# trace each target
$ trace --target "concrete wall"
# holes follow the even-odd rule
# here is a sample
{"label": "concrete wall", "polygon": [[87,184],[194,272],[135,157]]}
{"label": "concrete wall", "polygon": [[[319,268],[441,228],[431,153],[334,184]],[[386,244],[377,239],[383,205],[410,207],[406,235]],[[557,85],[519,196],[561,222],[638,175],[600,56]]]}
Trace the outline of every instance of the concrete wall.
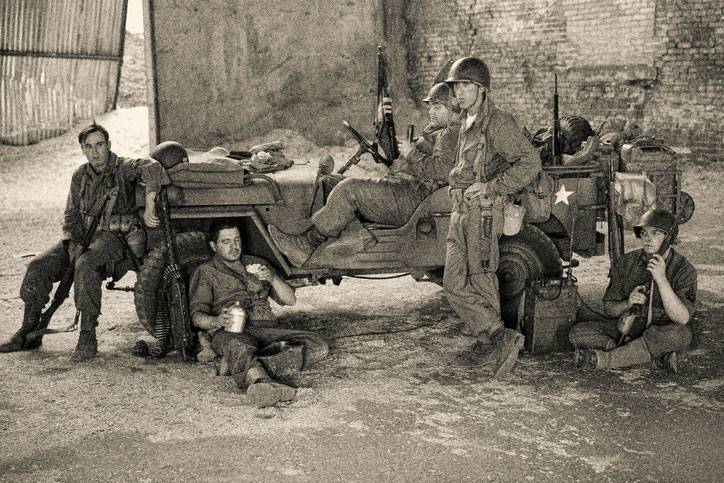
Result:
{"label": "concrete wall", "polygon": [[[174,139],[193,147],[207,147],[263,134],[274,128],[291,128],[320,143],[341,143],[350,138],[341,130],[341,121],[345,119],[369,135],[374,111],[376,80],[376,46],[384,37],[383,5],[377,0],[317,0],[313,1],[273,0],[258,1],[248,0],[146,0],[146,35],[149,40],[148,55],[155,55],[156,105],[151,114],[151,126],[158,125],[152,141]],[[393,59],[400,49],[391,49]]]}
{"label": "concrete wall", "polygon": [[421,0],[408,2],[407,17],[411,26],[407,47],[413,54],[409,88],[418,95],[425,90],[437,69],[446,59],[475,54],[488,62],[493,77],[493,96],[503,105],[517,114],[523,124],[534,129],[550,122],[553,71],[559,72],[561,112],[581,114],[589,119],[595,127],[605,119],[629,119],[684,151],[691,149],[696,157],[720,158],[724,145],[722,111],[724,103],[724,3],[720,0],[495,0]]}

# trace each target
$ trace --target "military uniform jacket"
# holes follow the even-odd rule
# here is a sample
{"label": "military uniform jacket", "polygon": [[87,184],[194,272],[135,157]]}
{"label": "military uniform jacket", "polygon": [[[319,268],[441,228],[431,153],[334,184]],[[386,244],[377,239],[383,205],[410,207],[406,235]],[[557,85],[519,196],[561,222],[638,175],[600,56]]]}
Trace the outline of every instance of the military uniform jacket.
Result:
{"label": "military uniform jacket", "polygon": [[511,114],[496,107],[487,96],[481,110],[470,127],[466,129],[464,124],[467,114],[464,110],[461,114],[461,124],[455,165],[449,174],[449,186],[454,189],[466,189],[476,181],[475,162],[479,152],[483,150],[484,156],[480,164],[480,181],[488,183],[487,188],[491,198],[513,194],[519,191],[532,182],[541,169],[539,156],[523,134]]}
{"label": "military uniform jacket", "polygon": [[143,182],[147,193],[159,191],[161,186],[169,183],[169,179],[160,163],[152,159],[132,159],[120,157],[111,152],[108,163],[102,172],[96,172],[90,163],[83,164],[74,172],[64,214],[63,239],[78,242],[82,240],[84,230],[88,225],[93,215],[107,194],[112,196],[106,206],[106,211],[101,218],[98,229],[127,231],[136,219],[136,197],[135,190],[138,183]]}
{"label": "military uniform jacket", "polygon": [[456,122],[443,127],[436,131],[429,131],[429,135],[434,140],[431,154],[426,153],[417,146],[406,158],[406,162],[399,172],[409,174],[421,180],[431,191],[447,185],[450,171],[454,165],[460,125]]}
{"label": "military uniform jacket", "polygon": [[[640,285],[644,285],[648,275],[647,267],[649,258],[644,249],[636,249],[626,253],[620,261],[615,266],[608,286],[603,298],[603,302],[621,302],[627,299],[634,288]],[[672,249],[666,260],[666,277],[676,295],[686,307],[690,316],[694,315],[697,292],[697,274],[696,270],[687,259],[676,251]],[[654,283],[655,288],[652,295],[652,325],[665,325],[673,322],[666,315],[658,289]]]}
{"label": "military uniform jacket", "polygon": [[259,280],[256,276],[248,272],[245,267],[251,264],[261,264],[267,266],[274,274],[275,270],[264,260],[257,257],[242,255],[241,260],[242,269],[238,271],[227,265],[219,255],[215,255],[212,259],[198,267],[191,278],[189,289],[190,300],[189,305],[190,313],[200,312],[215,316],[219,315],[224,308],[231,306],[238,302],[247,312],[247,320],[251,326],[254,322],[271,321],[275,320],[269,301],[270,296],[277,304],[284,305],[273,290],[269,282]]}

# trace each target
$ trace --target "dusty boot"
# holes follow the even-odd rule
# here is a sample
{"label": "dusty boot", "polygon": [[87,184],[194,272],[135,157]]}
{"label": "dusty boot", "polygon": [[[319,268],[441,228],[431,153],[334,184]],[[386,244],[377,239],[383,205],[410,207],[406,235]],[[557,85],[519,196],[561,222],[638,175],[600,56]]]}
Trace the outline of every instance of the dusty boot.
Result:
{"label": "dusty boot", "polygon": [[501,378],[508,374],[513,368],[517,360],[519,352],[522,348],[525,340],[523,334],[511,329],[503,328],[490,337],[493,342],[496,366],[494,376],[494,378]]}
{"label": "dusty boot", "polygon": [[644,340],[640,337],[624,345],[609,351],[595,351],[598,362],[595,369],[612,369],[643,365],[651,362],[651,357]]}
{"label": "dusty boot", "polygon": [[251,403],[257,407],[261,408],[275,405],[280,402],[285,402],[292,401],[296,394],[296,388],[282,384],[269,380],[262,379],[249,386],[246,392]]}
{"label": "dusty boot", "polygon": [[288,258],[291,263],[296,267],[301,267],[309,258],[317,247],[323,243],[326,239],[314,226],[300,235],[290,235],[283,232],[273,225],[269,225],[268,229],[271,237],[280,249]]}
{"label": "dusty boot", "polygon": [[579,369],[596,369],[598,362],[597,351],[589,349],[581,348],[577,348],[574,353],[574,362],[575,366]]}
{"label": "dusty boot", "polygon": [[678,357],[676,352],[668,352],[659,357],[654,359],[654,363],[657,368],[665,370],[674,373],[679,373],[679,364]]}
{"label": "dusty boot", "polygon": [[79,362],[89,360],[95,357],[97,353],[97,342],[95,328],[88,330],[81,330],[76,347],[70,358],[72,362]]}
{"label": "dusty boot", "polygon": [[30,304],[26,304],[24,310],[24,314],[21,328],[11,337],[9,341],[0,345],[0,353],[19,351],[25,349],[34,349],[38,347],[42,344],[42,336],[31,339],[26,338],[27,334],[33,331],[38,324],[42,308]]}
{"label": "dusty boot", "polygon": [[488,340],[478,340],[468,349],[458,354],[452,362],[452,366],[463,367],[471,367],[484,366],[489,364],[495,360],[495,355],[493,349]]}

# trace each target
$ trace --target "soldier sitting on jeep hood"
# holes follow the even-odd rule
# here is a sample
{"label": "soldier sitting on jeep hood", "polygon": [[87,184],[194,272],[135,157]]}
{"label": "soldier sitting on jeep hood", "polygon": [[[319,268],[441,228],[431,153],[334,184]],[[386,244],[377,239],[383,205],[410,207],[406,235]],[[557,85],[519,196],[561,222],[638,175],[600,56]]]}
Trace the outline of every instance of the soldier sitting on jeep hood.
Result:
{"label": "soldier sitting on jeep hood", "polygon": [[404,225],[424,199],[437,189],[446,186],[449,172],[453,168],[459,127],[456,117],[457,108],[452,102],[448,86],[442,83],[433,86],[423,101],[429,104],[430,123],[424,131],[434,138],[432,154],[426,153],[421,142],[419,147],[405,141],[399,143],[400,151],[403,158],[396,161],[389,174],[382,178],[347,178],[337,184],[331,192],[325,205],[312,216],[313,226],[300,235],[287,234],[272,224],[268,227],[270,234],[281,250],[295,266],[300,267],[307,261],[316,248],[330,238],[336,238],[357,215],[371,222],[397,226]]}

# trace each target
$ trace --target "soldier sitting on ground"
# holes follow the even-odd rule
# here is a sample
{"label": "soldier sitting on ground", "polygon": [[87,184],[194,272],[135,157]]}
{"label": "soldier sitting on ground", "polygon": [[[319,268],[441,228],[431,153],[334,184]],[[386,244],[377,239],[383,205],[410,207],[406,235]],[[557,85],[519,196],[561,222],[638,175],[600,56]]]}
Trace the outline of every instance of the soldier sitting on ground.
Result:
{"label": "soldier sitting on ground", "polygon": [[[668,233],[675,239],[678,234],[676,217],[664,209],[655,209],[644,214],[634,229],[636,236],[645,242],[642,248],[628,252],[613,268],[609,285],[603,298],[604,310],[607,316],[614,318],[622,316],[638,304],[648,308],[643,311],[649,315],[636,320],[631,328],[624,326],[624,319],[588,322],[582,322],[572,327],[569,337],[575,349],[575,362],[577,367],[592,369],[610,369],[641,365],[654,361],[656,365],[674,372],[678,372],[677,351],[684,351],[691,342],[691,331],[687,325],[694,313],[697,289],[697,272],[687,259],[670,247],[661,255],[657,254]],[[653,280],[654,289],[648,299],[644,292],[651,283],[646,283],[649,275]],[[625,345],[618,344],[624,334]]]}
{"label": "soldier sitting on ground", "polygon": [[[209,244],[216,255],[211,260],[199,266],[193,275],[189,287],[190,309],[193,325],[208,334],[214,351],[223,357],[220,367],[227,368],[239,388],[245,389],[252,403],[259,407],[269,406],[294,399],[296,388],[272,381],[265,368],[254,355],[258,349],[279,340],[304,343],[304,367],[314,364],[328,355],[328,344],[320,337],[310,332],[273,327],[275,319],[269,303],[269,298],[281,305],[294,305],[296,301],[294,289],[263,259],[242,254],[241,236],[237,225],[220,219],[211,225]],[[247,324],[240,332],[233,328],[235,321],[230,309],[236,305],[246,313]]]}
{"label": "soldier sitting on ground", "polygon": [[[168,184],[168,179],[162,165],[151,159],[132,159],[120,157],[111,151],[111,143],[106,129],[94,123],[81,131],[78,136],[79,144],[88,162],[80,166],[73,174],[64,216],[63,240],[30,262],[20,289],[20,296],[26,306],[21,327],[8,342],[0,345],[0,352],[36,349],[42,345],[42,335],[29,336],[33,331],[42,330],[40,318],[42,309],[47,302],[54,283],[60,281],[69,264],[74,264],[74,304],[81,314],[79,339],[71,360],[78,361],[94,358],[97,352],[96,326],[101,310],[101,286],[105,277],[113,275],[117,267],[130,257],[132,251],[137,256],[142,256],[146,237],[137,216],[136,189],[141,183],[145,184],[146,206],[143,219],[147,226],[154,227],[160,224],[155,214],[155,196],[162,184]],[[101,215],[97,230],[87,250],[81,254],[81,241],[92,220],[107,197],[106,206]]]}
{"label": "soldier sitting on ground", "polygon": [[309,258],[315,249],[330,238],[337,238],[345,227],[358,216],[371,222],[397,226],[402,226],[407,222],[424,199],[439,188],[447,185],[448,174],[453,166],[459,128],[456,118],[457,108],[452,104],[449,88],[441,83],[434,86],[423,101],[429,104],[430,124],[426,129],[426,135],[435,139],[431,153],[426,153],[421,142],[419,148],[406,140],[398,144],[403,159],[396,161],[388,175],[382,178],[348,178],[338,183],[330,193],[325,205],[312,216],[312,227],[300,235],[292,235],[283,232],[273,225],[269,225],[269,232],[281,250],[289,259],[294,266],[301,267]]}

